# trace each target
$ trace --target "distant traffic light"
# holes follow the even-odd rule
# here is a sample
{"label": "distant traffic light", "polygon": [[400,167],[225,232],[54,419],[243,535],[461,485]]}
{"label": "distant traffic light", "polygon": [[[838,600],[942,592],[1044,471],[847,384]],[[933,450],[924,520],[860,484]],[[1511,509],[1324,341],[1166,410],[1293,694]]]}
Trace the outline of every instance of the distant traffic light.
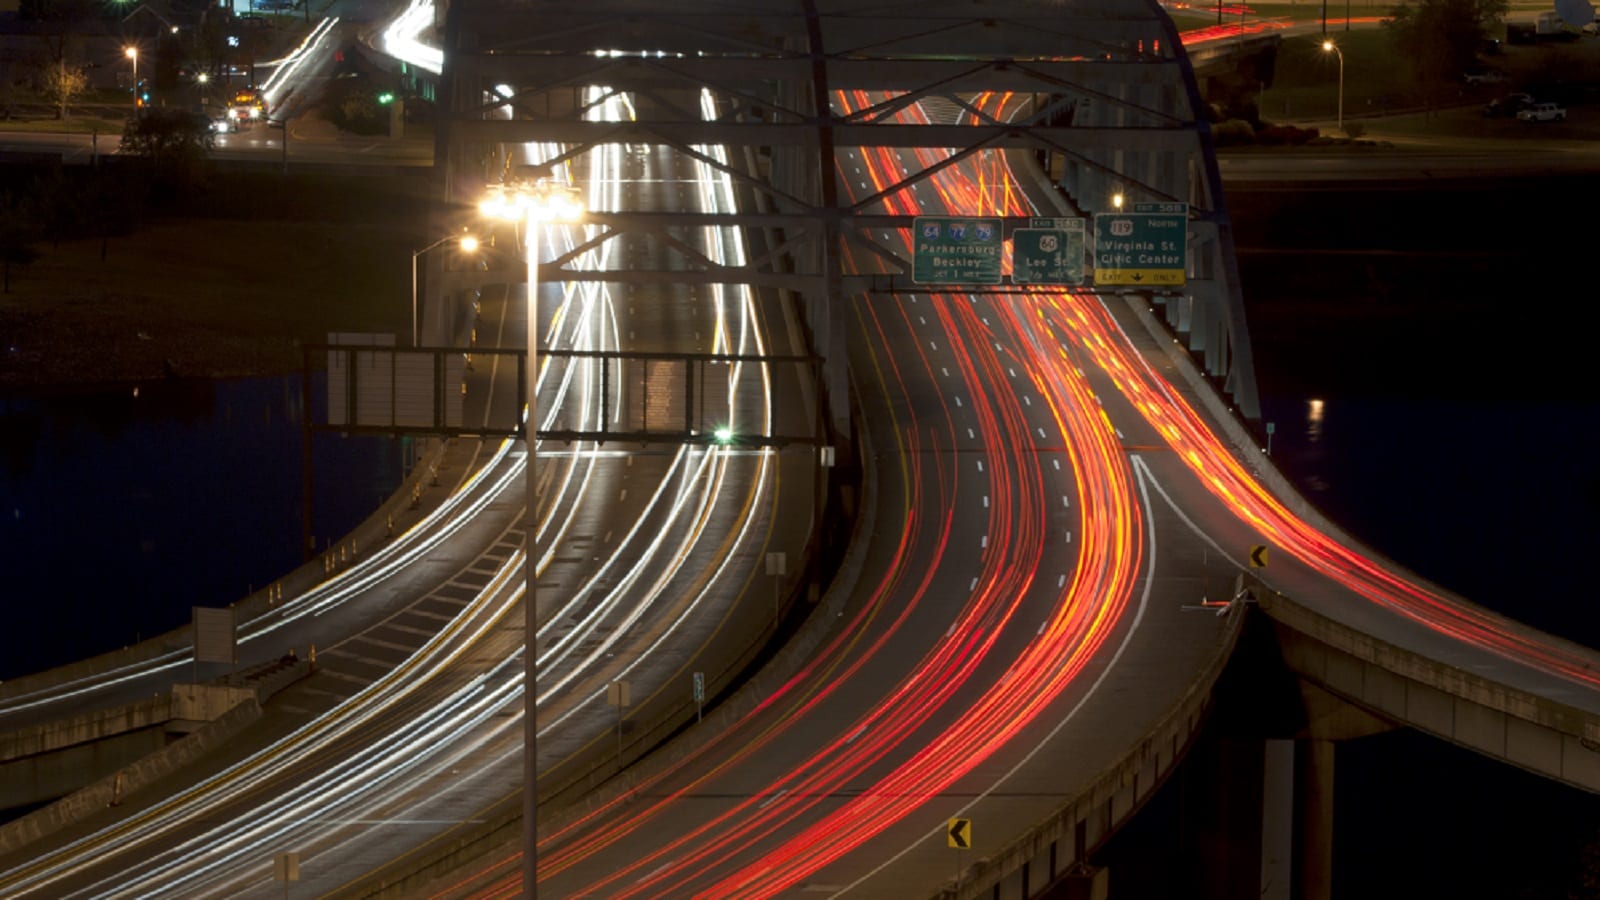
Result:
{"label": "distant traffic light", "polygon": [[377,102],[381,105],[387,105],[393,102],[396,96],[391,92],[384,92],[377,95]]}

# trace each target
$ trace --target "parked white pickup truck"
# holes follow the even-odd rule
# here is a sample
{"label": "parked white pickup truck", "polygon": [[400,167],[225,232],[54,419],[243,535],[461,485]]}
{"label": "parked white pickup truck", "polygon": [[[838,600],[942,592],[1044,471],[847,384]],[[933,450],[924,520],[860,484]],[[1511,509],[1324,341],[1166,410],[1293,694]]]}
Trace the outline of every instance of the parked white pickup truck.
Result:
{"label": "parked white pickup truck", "polygon": [[1518,120],[1527,122],[1566,121],[1567,112],[1565,108],[1555,103],[1543,102],[1534,104],[1517,112]]}

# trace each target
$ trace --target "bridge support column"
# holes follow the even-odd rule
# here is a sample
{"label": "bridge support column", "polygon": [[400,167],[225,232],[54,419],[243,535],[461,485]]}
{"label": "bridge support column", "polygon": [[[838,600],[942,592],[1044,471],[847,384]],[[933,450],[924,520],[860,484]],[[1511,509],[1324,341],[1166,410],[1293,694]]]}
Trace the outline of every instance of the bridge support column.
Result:
{"label": "bridge support column", "polygon": [[1229,900],[1257,896],[1261,876],[1263,756],[1264,743],[1259,739],[1220,737],[1204,740],[1191,747],[1184,764],[1181,832],[1184,836],[1184,867],[1192,874],[1193,900]]}
{"label": "bridge support column", "polygon": [[1060,900],[1109,900],[1109,870],[1104,868],[1081,865],[1064,874],[1057,895]]}
{"label": "bridge support column", "polygon": [[1260,897],[1264,900],[1292,900],[1293,878],[1295,783],[1295,741],[1270,739],[1265,742],[1263,756]]}
{"label": "bridge support column", "polygon": [[1300,751],[1297,770],[1299,792],[1298,813],[1299,849],[1299,900],[1331,900],[1332,890],[1335,744],[1331,741],[1312,739],[1299,742]]}

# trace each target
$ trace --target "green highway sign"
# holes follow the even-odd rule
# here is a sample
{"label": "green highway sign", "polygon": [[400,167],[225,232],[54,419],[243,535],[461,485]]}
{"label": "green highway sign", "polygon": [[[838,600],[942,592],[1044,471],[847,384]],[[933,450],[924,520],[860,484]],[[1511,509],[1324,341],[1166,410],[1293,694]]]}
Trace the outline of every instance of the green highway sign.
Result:
{"label": "green highway sign", "polygon": [[1187,255],[1187,213],[1185,204],[1160,204],[1184,210],[1168,212],[1104,213],[1095,215],[1094,280],[1095,285],[1131,285],[1180,286],[1186,283]]}
{"label": "green highway sign", "polygon": [[942,285],[977,284],[1000,284],[1002,279],[1001,269],[1003,230],[1000,218],[953,217],[949,216],[920,216],[914,218],[913,233],[914,264],[912,281],[917,284]]}
{"label": "green highway sign", "polygon": [[1031,220],[1035,227],[1016,229],[1013,234],[1013,255],[1012,280],[1014,284],[1041,284],[1078,285],[1084,282],[1085,229],[1083,219],[1035,219]]}

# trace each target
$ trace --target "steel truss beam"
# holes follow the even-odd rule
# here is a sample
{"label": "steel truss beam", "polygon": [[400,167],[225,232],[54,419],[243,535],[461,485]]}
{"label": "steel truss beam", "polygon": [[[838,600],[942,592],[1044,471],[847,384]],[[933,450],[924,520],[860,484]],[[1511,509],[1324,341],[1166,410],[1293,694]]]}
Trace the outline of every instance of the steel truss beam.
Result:
{"label": "steel truss beam", "polygon": [[[457,0],[450,9],[440,145],[448,199],[469,201],[498,173],[493,164],[474,171],[468,160],[506,158],[513,145],[538,145],[544,167],[562,166],[608,144],[668,148],[729,175],[750,211],[724,215],[599,209],[583,246],[541,266],[542,278],[644,284],[737,284],[793,291],[814,311],[813,337],[826,357],[844,356],[826,345],[822,310],[844,290],[899,290],[908,280],[909,260],[874,233],[908,224],[890,213],[892,200],[981,152],[1006,153],[1014,171],[1033,168],[1041,184],[1051,181],[1038,159],[1064,170],[1062,211],[1083,215],[1103,211],[1112,187],[1132,200],[1182,201],[1216,238],[1207,264],[1214,321],[1226,321],[1227,383],[1247,419],[1259,416],[1228,225],[1197,87],[1172,25],[1152,0],[1102,0],[1093,8],[1031,0],[888,1],[866,7],[851,0],[708,0],[690,5],[592,0],[583,4]],[[924,149],[925,167],[852,202],[839,200],[837,148]],[[662,268],[584,272],[573,267],[581,252],[609,242],[647,240],[671,257]],[[742,265],[719,264],[697,248],[695,230],[733,226],[761,236]],[[588,122],[586,111],[616,93],[631,97],[637,121]],[[1025,96],[1015,118],[1000,121],[974,98],[990,91]],[[702,90],[716,98],[716,111],[707,121],[699,105]],[[859,107],[848,113],[834,99],[842,95]]]}

